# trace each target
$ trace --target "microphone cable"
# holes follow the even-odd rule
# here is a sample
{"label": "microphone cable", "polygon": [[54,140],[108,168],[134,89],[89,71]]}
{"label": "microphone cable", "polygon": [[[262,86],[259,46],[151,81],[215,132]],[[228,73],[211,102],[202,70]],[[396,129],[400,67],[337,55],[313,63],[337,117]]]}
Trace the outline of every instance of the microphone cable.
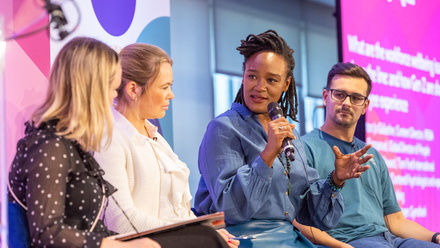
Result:
{"label": "microphone cable", "polygon": [[[112,193],[112,195],[110,195],[107,201],[105,206],[104,211],[101,218],[104,222],[105,225],[106,220],[105,222],[106,211],[109,203],[110,197],[114,201],[119,209],[123,214],[126,219],[129,223],[130,225],[136,233],[136,235],[140,238],[142,238],[142,236],[138,230],[131,221],[126,213],[115,198]],[[113,234],[109,233],[109,236]],[[118,234],[120,234],[119,232]]]}
{"label": "microphone cable", "polygon": [[[75,8],[78,14],[78,18],[76,23],[70,31],[66,31],[63,26],[67,24],[67,19],[65,18],[64,13],[60,5],[51,3],[50,0],[45,0],[45,6],[43,6],[47,11],[47,13],[51,18],[47,24],[43,26],[28,32],[23,33],[21,32],[15,33],[10,36],[5,38],[5,41],[14,40],[24,38],[33,35],[42,31],[47,30],[49,36],[52,40],[59,41],[63,40],[67,36],[77,30],[81,21],[81,14],[78,4],[73,0],[69,0]],[[51,35],[50,32],[52,25],[54,29],[58,29],[59,33],[58,34],[59,38],[56,38]],[[51,23],[56,23],[54,25]]]}
{"label": "microphone cable", "polygon": [[[373,189],[369,184],[365,183],[361,175],[359,179],[360,179],[361,183],[365,191],[368,192],[365,188],[367,188],[372,192],[374,197],[382,210],[383,211],[384,209],[383,204],[379,199],[379,198],[376,193]],[[388,218],[385,214],[385,212],[383,212],[384,220],[386,226],[389,231],[391,232],[391,228],[389,224]],[[354,139],[353,142],[351,144],[353,150],[356,151],[355,146]],[[372,166],[370,169],[374,170],[376,166]],[[365,157],[365,154],[364,155]]]}
{"label": "microphone cable", "polygon": [[[115,195],[111,195],[111,197],[116,204],[119,209],[120,209],[127,220],[132,228],[133,228],[139,238],[141,238],[142,237],[139,231],[138,230],[131,221],[126,213],[120,205],[114,196]],[[105,217],[106,216],[103,216],[103,220]],[[107,203],[108,205],[108,202]]]}
{"label": "microphone cable", "polygon": [[[379,199],[376,193],[371,187],[371,186],[363,181],[362,176],[360,177],[361,183],[364,187],[364,188],[368,188],[373,194],[377,202],[383,211],[384,207],[383,208],[383,204]],[[387,215],[383,212],[384,217],[384,221],[387,228],[390,232],[392,232],[391,227],[390,227]]]}
{"label": "microphone cable", "polygon": [[[311,187],[310,186],[310,183],[307,170],[306,167],[307,165],[305,163],[303,158],[302,157],[300,152],[298,152],[296,153],[300,155],[299,156],[302,162],[303,167],[306,177],[307,184],[307,188]],[[308,226],[310,227],[311,234],[313,238],[315,244],[317,244],[317,242],[312,229],[312,226]],[[296,150],[298,151],[298,149],[294,143],[292,142],[293,145]]]}
{"label": "microphone cable", "polygon": [[[76,30],[78,27],[81,20],[81,15],[80,10],[77,4],[74,0],[69,0],[73,5],[75,7],[76,11],[78,14],[78,19],[75,25],[70,31],[65,31],[64,27],[68,22],[61,7],[61,5],[57,4],[51,3],[51,0],[44,0],[46,4],[44,7],[47,11],[51,18],[49,22],[49,28],[47,30],[51,39],[57,41],[61,41]],[[58,38],[53,37],[51,34],[50,30],[51,26],[54,30],[58,30]]]}

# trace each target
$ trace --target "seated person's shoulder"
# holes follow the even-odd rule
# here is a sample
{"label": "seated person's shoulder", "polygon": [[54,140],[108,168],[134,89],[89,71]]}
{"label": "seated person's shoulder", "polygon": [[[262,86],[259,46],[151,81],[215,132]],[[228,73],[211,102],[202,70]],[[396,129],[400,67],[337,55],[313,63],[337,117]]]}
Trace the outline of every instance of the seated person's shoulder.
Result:
{"label": "seated person's shoulder", "polygon": [[303,141],[306,146],[310,146],[316,144],[320,144],[318,143],[323,142],[323,139],[318,129],[315,129],[310,132],[302,136],[301,135],[301,140]]}
{"label": "seated person's shoulder", "polygon": [[239,114],[234,111],[229,110],[225,112],[216,117],[212,120],[210,122],[208,125],[208,129],[227,127],[231,127],[237,124],[237,121],[241,121],[237,119],[238,115]]}
{"label": "seated person's shoulder", "polygon": [[69,147],[73,148],[73,142],[68,140],[64,137],[57,134],[56,127],[56,123],[52,125],[49,121],[49,123],[43,123],[40,127],[28,126],[26,129],[26,136],[19,141],[18,147],[25,147],[25,149],[30,151],[34,150],[43,151],[47,151],[48,149],[52,151],[59,150],[65,150]]}

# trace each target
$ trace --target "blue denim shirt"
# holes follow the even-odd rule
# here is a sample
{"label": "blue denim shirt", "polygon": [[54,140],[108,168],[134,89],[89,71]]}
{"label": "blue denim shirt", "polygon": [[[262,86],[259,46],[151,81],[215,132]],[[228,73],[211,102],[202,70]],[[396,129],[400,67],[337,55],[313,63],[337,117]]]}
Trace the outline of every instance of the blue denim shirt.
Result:
{"label": "blue denim shirt", "polygon": [[[286,195],[289,179],[284,173],[284,167],[277,158],[274,162],[272,168],[268,167],[259,155],[267,145],[267,134],[254,113],[242,105],[234,103],[231,109],[216,118],[209,124],[199,151],[199,169],[201,177],[195,199],[195,209],[198,214],[206,214],[221,211],[225,212],[225,220],[228,225],[242,223],[251,219],[274,220],[284,220],[292,222],[295,217],[302,224],[314,226],[323,230],[328,230],[337,224],[343,212],[343,201],[340,194],[331,190],[326,180],[320,180],[317,171],[307,165],[307,157],[299,135],[295,129],[293,132],[296,138],[293,142],[295,149],[295,160],[291,164],[290,178],[291,188],[291,195]],[[321,161],[325,163],[335,164],[334,161]]]}

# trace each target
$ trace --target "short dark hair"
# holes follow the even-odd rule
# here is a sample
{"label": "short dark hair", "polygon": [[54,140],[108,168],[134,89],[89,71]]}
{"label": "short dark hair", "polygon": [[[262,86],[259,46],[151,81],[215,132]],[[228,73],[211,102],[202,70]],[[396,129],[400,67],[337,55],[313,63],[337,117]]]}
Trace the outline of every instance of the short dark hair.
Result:
{"label": "short dark hair", "polygon": [[335,64],[331,69],[328,74],[327,80],[327,84],[326,88],[329,90],[333,79],[336,75],[341,75],[353,77],[358,78],[363,78],[367,83],[367,97],[368,97],[371,91],[372,87],[372,83],[370,78],[367,72],[361,67],[355,64],[351,63],[345,63],[342,62]]}
{"label": "short dark hair", "polygon": [[[285,116],[289,116],[292,120],[297,121],[296,116],[298,113],[298,103],[295,80],[294,81],[293,71],[295,64],[293,56],[294,50],[287,45],[286,41],[273,30],[267,30],[266,32],[256,35],[252,34],[248,35],[246,39],[241,41],[241,45],[236,48],[244,58],[243,67],[243,71],[245,71],[246,64],[249,58],[256,53],[264,51],[273,52],[282,56],[286,63],[287,67],[287,75],[286,79],[291,78],[291,82],[287,91],[282,94],[278,102],[283,110]],[[243,93],[243,85],[241,85],[234,102],[245,105]]]}

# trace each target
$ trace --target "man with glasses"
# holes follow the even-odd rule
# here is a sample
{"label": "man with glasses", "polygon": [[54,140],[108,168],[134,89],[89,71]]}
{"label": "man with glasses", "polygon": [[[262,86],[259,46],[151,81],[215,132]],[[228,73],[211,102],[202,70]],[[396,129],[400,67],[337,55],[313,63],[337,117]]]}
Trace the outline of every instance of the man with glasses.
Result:
{"label": "man with glasses", "polygon": [[[340,221],[334,229],[324,232],[311,227],[307,227],[295,222],[295,224],[308,239],[317,244],[332,247],[372,247],[376,248],[389,247],[413,248],[428,247],[439,247],[440,235],[426,229],[415,222],[405,218],[398,204],[393,186],[384,160],[375,148],[370,148],[366,155],[372,153],[374,157],[366,163],[371,166],[368,171],[363,172],[359,179],[345,181],[345,185],[340,192],[344,199],[345,209]],[[359,117],[365,113],[369,104],[368,97],[371,91],[372,86],[370,78],[363,68],[351,63],[338,63],[332,67],[328,75],[326,87],[323,91],[323,98],[326,109],[326,118],[323,126],[301,137],[306,149],[309,165],[317,170],[323,178],[333,170],[333,165],[321,161],[334,161],[335,155],[332,150],[334,146],[338,147],[343,154],[349,154],[365,146],[364,142],[354,137],[355,130]]]}

